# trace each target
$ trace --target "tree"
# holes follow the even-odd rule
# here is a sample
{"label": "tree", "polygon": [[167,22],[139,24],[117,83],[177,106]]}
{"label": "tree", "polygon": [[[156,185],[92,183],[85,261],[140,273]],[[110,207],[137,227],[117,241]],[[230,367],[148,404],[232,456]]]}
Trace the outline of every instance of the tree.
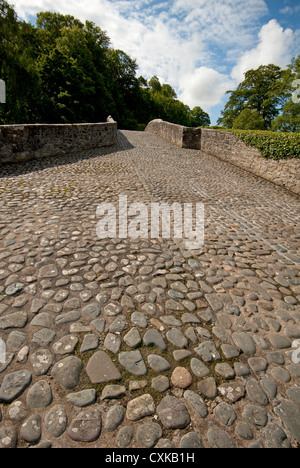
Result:
{"label": "tree", "polygon": [[139,81],[136,76],[136,73],[138,66],[135,60],[121,50],[107,49],[107,63],[109,71],[109,80],[108,85],[114,104],[115,104],[113,114],[121,127],[134,130],[139,125],[135,115],[136,111],[140,104],[140,94]]}
{"label": "tree", "polygon": [[236,91],[230,91],[226,92],[231,95],[226,105],[221,117],[217,123],[227,128],[232,128],[234,119],[238,117],[245,108],[255,110],[260,114],[264,121],[265,130],[270,128],[272,120],[276,118],[290,94],[291,78],[291,70],[282,70],[277,66],[271,64],[266,66],[261,66],[256,70],[250,70],[246,72],[244,81],[240,83]]}
{"label": "tree", "polygon": [[91,122],[103,120],[112,112],[113,101],[108,89],[109,73],[106,54],[110,40],[105,33],[91,22],[83,23],[71,16],[48,12],[37,14],[37,32],[42,46],[38,53],[37,66],[41,82],[40,108],[42,120],[46,122]]}
{"label": "tree", "polygon": [[210,126],[211,123],[209,115],[205,112],[203,110],[201,107],[197,106],[191,112],[191,126],[196,127],[205,127]]}
{"label": "tree", "polygon": [[289,132],[300,133],[300,103],[294,103],[290,101],[284,106],[282,114],[275,119],[272,123],[272,130],[275,131]]}
{"label": "tree", "polygon": [[87,122],[94,115],[95,77],[96,73],[93,64],[93,59],[87,45],[84,33],[81,29],[76,26],[69,28],[62,28],[61,35],[55,42],[55,47],[46,55],[40,59],[39,65],[39,69],[42,80],[42,86],[43,94],[41,106],[45,111],[45,117],[47,121],[58,122],[77,122],[75,121]]}
{"label": "tree", "polygon": [[291,132],[300,133],[300,104],[299,100],[300,76],[300,54],[298,57],[293,59],[291,65],[289,67],[292,73],[291,79],[292,87],[294,88],[294,92],[292,94],[292,98],[284,105],[282,113],[272,122],[272,130],[277,131]]}
{"label": "tree", "polygon": [[25,123],[35,118],[35,98],[38,92],[38,84],[39,82],[34,65],[35,56],[34,53],[34,47],[36,43],[35,32],[33,27],[27,23],[18,21],[17,16],[13,8],[4,0],[0,0],[0,78],[6,82],[7,102],[0,111],[0,123]]}
{"label": "tree", "polygon": [[169,84],[161,84],[157,76],[153,76],[149,81],[149,90],[151,98],[153,102],[152,110],[155,118],[159,118],[177,124],[191,127],[206,126],[210,125],[210,119],[208,114],[203,111],[200,107],[196,107],[192,110],[186,105],[177,99],[177,95],[175,89]]}
{"label": "tree", "polygon": [[140,88],[145,89],[149,89],[149,85],[147,81],[144,77],[140,76],[138,79],[138,83]]}
{"label": "tree", "polygon": [[245,108],[240,114],[239,116],[234,119],[233,124],[233,128],[235,129],[252,130],[264,130],[265,126],[265,123],[263,118],[257,110]]}
{"label": "tree", "polygon": [[160,93],[162,89],[162,87],[160,82],[157,76],[153,76],[150,80],[149,83],[149,85],[152,91]]}
{"label": "tree", "polygon": [[163,84],[161,88],[161,93],[165,96],[170,98],[177,99],[177,95],[175,90],[170,86],[172,85],[167,84]]}
{"label": "tree", "polygon": [[0,107],[0,123],[31,123],[36,122],[55,123],[104,121],[109,114],[114,116],[121,128],[132,129],[139,129],[155,118],[159,118],[183,125],[190,126],[207,124],[210,117],[199,108],[192,110],[177,99],[176,90],[168,83],[161,84],[157,76],[152,77],[149,82],[142,77],[137,78],[136,74],[138,66],[135,60],[121,50],[114,50],[106,33],[93,23],[88,21],[84,23],[72,16],[47,11],[38,13],[35,27],[25,22],[19,21],[13,7],[4,0],[0,0],[0,78],[6,82],[7,96],[7,104]]}
{"label": "tree", "polygon": [[110,70],[113,78],[118,84],[119,89],[125,92],[135,87],[137,83],[136,73],[138,66],[135,60],[121,50],[109,49],[107,53],[109,60]]}

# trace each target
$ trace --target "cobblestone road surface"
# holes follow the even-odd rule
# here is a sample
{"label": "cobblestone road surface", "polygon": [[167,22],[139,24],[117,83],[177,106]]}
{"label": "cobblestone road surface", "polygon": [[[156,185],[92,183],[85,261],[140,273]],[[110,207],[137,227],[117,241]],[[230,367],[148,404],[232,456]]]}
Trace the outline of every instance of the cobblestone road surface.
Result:
{"label": "cobblestone road surface", "polygon": [[[297,447],[300,442],[300,251],[299,199],[280,188],[199,151],[179,149],[150,134],[122,131],[116,147],[54,158],[50,161],[35,161],[1,167],[0,193],[0,334],[2,349],[0,368],[0,447],[97,447],[124,448]],[[127,195],[129,202],[205,203],[205,244],[201,250],[190,252],[173,239],[98,239],[96,208],[102,202],[118,203],[118,195]]]}

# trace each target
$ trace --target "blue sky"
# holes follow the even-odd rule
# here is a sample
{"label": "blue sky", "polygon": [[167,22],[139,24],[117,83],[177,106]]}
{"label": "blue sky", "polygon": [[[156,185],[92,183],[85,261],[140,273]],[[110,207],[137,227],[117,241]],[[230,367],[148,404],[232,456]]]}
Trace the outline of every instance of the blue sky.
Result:
{"label": "blue sky", "polygon": [[225,91],[234,89],[243,79],[244,73],[249,69],[272,63],[284,68],[290,63],[292,58],[300,53],[300,4],[298,0],[63,0],[12,0],[20,19],[32,20],[37,12],[49,10],[72,15],[82,20],[91,20],[107,32],[113,47],[121,49],[137,60],[139,67],[138,73],[148,79],[157,74],[162,82],[170,83],[176,90],[179,99],[193,108],[199,104],[210,116],[214,125],[228,98]]}

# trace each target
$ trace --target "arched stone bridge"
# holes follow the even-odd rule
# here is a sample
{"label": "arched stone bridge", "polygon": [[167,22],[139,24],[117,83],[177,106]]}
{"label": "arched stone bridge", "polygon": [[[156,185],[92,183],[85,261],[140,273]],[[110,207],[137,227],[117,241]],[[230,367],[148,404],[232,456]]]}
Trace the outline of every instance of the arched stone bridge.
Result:
{"label": "arched stone bridge", "polygon": [[[201,151],[177,148],[149,133],[118,131],[118,145],[66,156],[1,167],[0,192],[0,337],[7,353],[0,356],[0,447],[108,447],[112,448],[295,447],[300,444],[300,357],[298,353],[300,334],[300,226],[299,197]],[[205,244],[200,250],[187,251],[177,239],[99,239],[96,234],[99,203],[111,203],[117,206],[120,195],[127,196],[130,203],[201,203],[205,206]]]}

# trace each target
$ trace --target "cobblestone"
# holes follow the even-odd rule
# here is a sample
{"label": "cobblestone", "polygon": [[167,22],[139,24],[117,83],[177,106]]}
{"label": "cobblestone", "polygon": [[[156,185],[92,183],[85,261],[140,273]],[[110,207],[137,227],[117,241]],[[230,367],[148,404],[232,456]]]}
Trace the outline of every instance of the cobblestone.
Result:
{"label": "cobblestone", "polygon": [[[118,146],[1,167],[0,185],[0,337],[6,345],[5,360],[0,353],[0,448],[31,447],[207,448],[214,447],[299,447],[300,365],[295,359],[300,332],[299,197],[202,152],[177,148],[148,133],[118,132]],[[205,203],[205,244],[200,250],[189,251],[179,239],[99,239],[96,234],[98,204],[102,202],[113,203],[117,208],[119,195],[126,195],[131,203]]]}

